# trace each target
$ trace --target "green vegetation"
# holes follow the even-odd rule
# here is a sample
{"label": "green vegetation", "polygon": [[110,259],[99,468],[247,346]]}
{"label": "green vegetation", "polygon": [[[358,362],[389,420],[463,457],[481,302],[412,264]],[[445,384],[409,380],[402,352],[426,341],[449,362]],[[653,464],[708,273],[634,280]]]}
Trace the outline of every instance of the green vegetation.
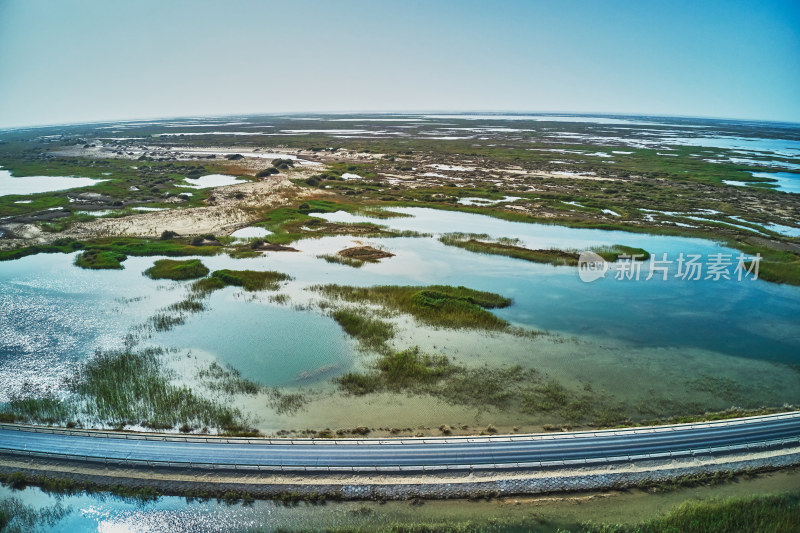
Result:
{"label": "green vegetation", "polygon": [[191,285],[191,289],[194,294],[201,296],[205,296],[214,291],[225,288],[227,285],[222,279],[212,274],[212,276],[207,278],[201,279],[196,281]]}
{"label": "green vegetation", "polygon": [[687,502],[670,511],[666,516],[652,519],[637,525],[584,525],[580,531],[591,533],[653,533],[670,532],[693,533],[727,533],[735,531],[744,532],[787,532],[800,530],[800,493],[795,492],[787,495],[769,496],[754,496],[713,501]]}
{"label": "green vegetation", "polygon": [[68,238],[56,239],[51,245],[36,245],[10,250],[0,250],[0,261],[18,259],[23,257],[40,253],[70,253],[80,250],[93,250],[114,252],[126,256],[179,256],[212,255],[219,253],[219,247],[201,246],[193,246],[182,240],[177,239],[161,240],[123,237],[96,239],[84,242]]}
{"label": "green vegetation", "polygon": [[10,422],[27,420],[47,424],[53,424],[62,422],[71,419],[75,413],[75,408],[73,404],[61,398],[58,398],[51,394],[46,394],[38,397],[32,397],[12,396],[8,404],[3,410],[3,414],[5,419]]}
{"label": "green vegetation", "polygon": [[793,285],[800,285],[800,256],[788,251],[773,250],[773,249],[756,246],[740,241],[728,241],[727,244],[732,247],[740,250],[748,256],[753,257],[760,253],[761,259],[758,269],[759,278],[776,283],[783,283]]}
{"label": "green vegetation", "polygon": [[168,331],[179,325],[183,325],[186,320],[185,316],[181,314],[177,315],[178,316],[164,313],[157,313],[149,319],[149,322],[155,331],[161,332]]}
{"label": "green vegetation", "polygon": [[203,277],[209,273],[209,269],[203,265],[201,261],[197,259],[183,260],[177,260],[164,259],[155,261],[153,266],[144,271],[144,275],[153,279],[161,279],[182,280],[195,279]]}
{"label": "green vegetation", "polygon": [[0,250],[0,261],[13,260],[40,253],[71,253],[83,249],[85,245],[80,242],[70,238],[61,238],[55,240],[51,245],[35,245],[27,247],[10,250]]}
{"label": "green vegetation", "polygon": [[225,431],[248,431],[240,411],[201,397],[187,387],[175,385],[169,382],[170,374],[160,361],[161,350],[148,349],[137,352],[111,352],[99,353],[79,369],[74,377],[72,387],[77,394],[84,398],[86,413],[112,426],[137,425],[158,429],[168,429],[183,425],[215,427]]}
{"label": "green vegetation", "polygon": [[194,296],[190,296],[190,297],[170,305],[165,310],[171,311],[189,313],[195,313],[203,311],[205,307],[204,303]]}
{"label": "green vegetation", "polygon": [[96,239],[84,242],[68,238],[57,239],[51,244],[34,245],[12,250],[0,250],[0,261],[8,261],[31,255],[43,253],[61,253],[68,254],[80,250],[93,250],[113,252],[123,255],[143,257],[155,255],[165,255],[171,257],[193,255],[216,255],[220,250],[210,246],[191,246],[176,239],[172,240],[154,240],[129,237],[107,239]]}
{"label": "green vegetation", "polygon": [[324,254],[316,256],[322,259],[329,263],[341,264],[355,268],[361,268],[365,264],[364,260],[355,258],[342,256],[337,254]]}
{"label": "green vegetation", "polygon": [[[578,266],[579,252],[572,250],[544,249],[530,249],[520,246],[520,241],[516,239],[501,238],[494,241],[486,241],[490,236],[483,234],[473,234],[451,233],[440,236],[439,241],[446,245],[458,247],[472,252],[499,255],[540,263],[551,264],[555,266]],[[648,260],[651,256],[646,250],[622,245],[611,245],[591,249],[607,261],[615,262],[624,256],[635,257],[640,261]]]}
{"label": "green vegetation", "polygon": [[372,318],[365,313],[354,308],[344,308],[335,310],[331,314],[332,318],[343,328],[346,333],[354,337],[367,349],[382,350],[386,348],[386,342],[394,336],[394,329],[391,324],[378,319]]}
{"label": "green vegetation", "polygon": [[258,178],[262,178],[267,177],[274,174],[278,174],[279,170],[273,166],[266,169],[260,171],[256,173],[256,177]]}
{"label": "green vegetation", "polygon": [[472,252],[506,256],[533,262],[551,264],[555,266],[567,265],[575,267],[578,263],[578,253],[551,249],[532,250],[516,245],[520,241],[509,239],[505,239],[494,242],[477,239],[482,238],[488,238],[488,235],[463,234],[445,234],[438,239],[445,245],[462,248]]}
{"label": "green vegetation", "polygon": [[69,383],[71,395],[63,399],[51,397],[35,398],[14,398],[3,410],[16,420],[40,423],[66,423],[78,417],[95,420],[112,427],[136,425],[154,429],[170,429],[178,427],[213,427],[228,433],[252,433],[240,411],[198,395],[188,387],[173,384],[170,380],[175,377],[160,361],[163,350],[148,349],[137,352],[129,351],[99,352],[76,370]]}
{"label": "green vegetation", "polygon": [[335,285],[318,285],[311,287],[327,297],[351,302],[376,304],[392,310],[409,314],[421,322],[438,327],[498,330],[508,328],[508,323],[485,309],[508,307],[512,300],[496,294],[473,290],[465,287],[439,286],[416,287],[396,286],[379,286],[364,288]]}
{"label": "green vegetation", "polygon": [[230,395],[237,394],[245,394],[254,395],[261,391],[262,387],[256,383],[241,376],[240,372],[234,368],[228,365],[222,366],[216,362],[212,362],[207,369],[201,369],[198,373],[198,377],[206,382],[206,385],[213,390],[220,391]]}
{"label": "green vegetation", "polygon": [[309,400],[307,394],[301,393],[287,393],[277,388],[273,388],[268,390],[268,405],[275,410],[277,414],[285,414],[294,415],[305,407]]}
{"label": "green vegetation", "polygon": [[395,390],[400,390],[414,385],[435,383],[454,371],[446,356],[436,355],[420,354],[418,348],[414,348],[382,357],[377,364],[377,369],[388,387]]}
{"label": "green vegetation", "polygon": [[616,244],[614,245],[597,247],[590,249],[609,262],[616,262],[622,257],[634,258],[638,261],[645,261],[650,259],[650,253],[643,249]]}
{"label": "green vegetation", "polygon": [[131,256],[152,256],[161,255],[173,257],[180,256],[215,255],[220,251],[214,247],[189,245],[187,241],[179,239],[170,239],[166,240],[138,238],[113,238],[109,239],[99,239],[86,242],[86,248],[93,248],[114,251]]}
{"label": "green vegetation", "polygon": [[83,252],[75,257],[75,265],[87,269],[124,269],[121,263],[127,259],[126,255],[117,252],[109,251],[103,251],[95,249],[91,249]]}
{"label": "green vegetation", "polygon": [[337,255],[344,257],[373,263],[377,263],[382,259],[395,256],[393,254],[385,250],[369,246],[356,246],[339,251]]}
{"label": "green vegetation", "polygon": [[289,207],[278,207],[265,213],[262,220],[254,225],[264,227],[273,233],[266,238],[271,244],[287,244],[303,238],[314,238],[329,235],[357,235],[367,237],[385,237],[418,236],[416,232],[400,232],[388,230],[383,226],[370,223],[338,223],[328,222],[322,218],[313,216],[317,213],[331,213],[339,211],[344,211],[355,214],[377,218],[387,218],[404,215],[386,211],[362,204],[340,202],[325,200],[312,199],[300,204],[297,208]]}
{"label": "green vegetation", "polygon": [[350,394],[361,395],[384,390],[397,391],[411,389],[424,390],[425,386],[435,385],[442,379],[456,370],[444,356],[434,356],[420,353],[418,348],[411,349],[382,356],[375,365],[375,370],[365,374],[349,373],[336,379],[342,390]]}
{"label": "green vegetation", "polygon": [[452,405],[462,405],[479,409],[491,408],[516,411],[522,415],[539,415],[543,413],[551,413],[572,423],[589,423],[594,426],[607,426],[628,422],[618,407],[603,394],[594,394],[590,390],[576,391],[568,389],[554,379],[545,376],[533,369],[527,369],[518,365],[494,367],[486,366],[470,367],[457,364],[442,355],[422,354],[417,347],[400,352],[383,353],[367,372],[351,372],[336,379],[339,389],[346,394],[361,395],[380,392],[406,392],[430,395]]}
{"label": "green vegetation", "polygon": [[281,282],[292,280],[291,276],[281,273],[273,271],[258,271],[242,270],[238,271],[232,270],[224,269],[213,272],[210,278],[198,281],[192,286],[193,290],[201,292],[208,292],[222,288],[226,286],[238,286],[247,291],[273,290],[279,290]]}

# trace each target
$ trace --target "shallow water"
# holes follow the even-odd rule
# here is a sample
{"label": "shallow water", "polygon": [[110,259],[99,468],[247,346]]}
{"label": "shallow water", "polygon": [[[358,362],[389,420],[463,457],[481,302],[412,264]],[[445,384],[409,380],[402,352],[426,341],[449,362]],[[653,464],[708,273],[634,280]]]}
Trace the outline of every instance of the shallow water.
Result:
{"label": "shallow water", "polygon": [[[301,252],[268,252],[256,258],[232,259],[225,255],[200,258],[209,269],[275,270],[295,277],[280,291],[291,298],[290,306],[271,303],[269,291],[255,294],[228,287],[211,295],[205,312],[188,316],[186,324],[167,332],[155,333],[149,343],[209,353],[262,384],[293,386],[325,382],[364,360],[351,339],[324,313],[293,308],[320,298],[304,288],[316,282],[363,286],[386,284],[414,285],[451,284],[495,292],[513,298],[514,304],[495,313],[519,326],[578,336],[604,354],[586,369],[610,368],[641,352],[641,357],[668,367],[681,350],[701,361],[704,353],[756,361],[797,364],[800,351],[800,288],[757,281],[675,279],[677,264],[668,265],[668,279],[662,282],[660,273],[647,281],[648,263],[643,263],[640,281],[616,279],[620,267],[612,267],[604,278],[587,284],[581,281],[576,268],[545,265],[499,256],[477,254],[441,244],[436,238],[365,238],[340,236],[304,240],[293,244]],[[122,271],[86,271],[73,266],[70,254],[39,255],[0,264],[0,303],[7,312],[0,315],[0,378],[9,385],[5,393],[22,390],[28,380],[37,391],[49,387],[59,390],[59,383],[74,361],[91,356],[96,348],[120,347],[123,336],[161,308],[185,298],[188,282],[156,282],[140,275],[156,258],[128,258]],[[411,216],[377,220],[338,212],[319,216],[341,222],[371,221],[400,230],[480,232],[497,237],[519,238],[526,247],[582,250],[592,246],[620,244],[645,248],[657,258],[677,259],[680,254],[729,254],[734,259],[738,252],[705,240],[512,222],[474,214],[415,208],[398,208]],[[363,244],[382,247],[397,255],[357,269],[324,261],[316,256]],[[465,357],[488,362],[520,362],[535,356],[524,344],[514,349],[481,351],[473,346],[459,348]],[[547,365],[568,366],[570,361],[548,360]],[[453,338],[440,348],[459,344]]]}
{"label": "shallow water", "polygon": [[98,349],[119,348],[126,334],[137,324],[143,322],[160,307],[178,299],[172,285],[155,282],[141,276],[141,272],[152,264],[152,259],[131,257],[126,261],[124,270],[85,270],[72,265],[74,254],[41,254],[0,263],[0,350],[0,401],[7,401],[9,396],[26,388],[42,392],[50,389],[57,392],[63,388],[62,378],[69,374],[74,363],[90,356]]}
{"label": "shallow water", "polygon": [[292,386],[301,381],[306,385],[330,378],[330,373],[323,369],[336,369],[339,374],[351,369],[355,345],[333,320],[317,312],[296,310],[290,307],[271,304],[265,299],[250,300],[249,294],[227,289],[212,294],[207,303],[212,311],[191,317],[186,324],[171,331],[154,334],[149,343],[210,353],[239,371],[249,379],[268,386]]}
{"label": "shallow water", "polygon": [[785,172],[768,173],[764,172],[753,172],[752,175],[756,177],[767,178],[772,179],[777,186],[777,189],[796,194],[800,194],[800,174]]}
{"label": "shallow water", "polygon": [[10,171],[0,169],[0,196],[11,195],[24,195],[48,192],[57,191],[90,186],[105,180],[82,177],[49,176],[37,176],[15,177],[11,175]]}
{"label": "shallow water", "polygon": [[197,188],[198,189],[224,186],[242,183],[247,181],[239,179],[233,176],[218,174],[210,174],[195,179],[191,178],[185,178],[185,182],[191,185],[182,185],[185,187]]}
{"label": "shallow water", "polygon": [[261,238],[273,233],[268,230],[264,228],[256,226],[252,226],[239,229],[230,234],[230,236],[238,239]]}
{"label": "shallow water", "polygon": [[14,497],[37,510],[59,505],[66,510],[64,517],[53,525],[42,525],[41,530],[48,533],[82,531],[104,533],[129,532],[181,533],[255,531],[301,531],[348,528],[370,531],[400,524],[410,527],[415,524],[430,523],[446,526],[469,521],[473,524],[491,524],[490,520],[507,520],[521,524],[523,530],[533,527],[543,533],[570,530],[580,523],[636,523],[667,512],[686,501],[701,501],[713,498],[743,497],[796,492],[800,476],[795,469],[739,478],[737,482],[678,489],[655,495],[641,490],[610,491],[549,496],[519,496],[490,500],[456,500],[426,501],[423,506],[406,501],[372,502],[331,502],[324,505],[307,505],[287,506],[260,500],[247,505],[222,503],[215,500],[188,502],[183,498],[167,496],[151,502],[139,502],[102,494],[49,495],[34,487],[16,491],[0,486],[0,498]]}
{"label": "shallow water", "polygon": [[668,144],[673,144],[747,151],[754,152],[764,152],[786,157],[800,157],[800,141],[785,139],[721,136],[709,136],[707,137],[684,137],[671,139]]}
{"label": "shallow water", "polygon": [[457,203],[464,205],[471,205],[480,206],[491,205],[499,203],[512,202],[522,199],[521,197],[509,196],[504,196],[503,198],[495,200],[491,199],[476,197],[472,197],[460,198]]}

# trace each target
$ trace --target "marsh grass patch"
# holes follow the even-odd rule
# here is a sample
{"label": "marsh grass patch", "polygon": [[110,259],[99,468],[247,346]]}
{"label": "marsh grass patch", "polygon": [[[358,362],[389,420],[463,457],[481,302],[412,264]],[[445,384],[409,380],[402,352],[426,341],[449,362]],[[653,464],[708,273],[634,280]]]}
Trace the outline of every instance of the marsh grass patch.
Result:
{"label": "marsh grass patch", "polygon": [[137,351],[130,350],[99,352],[78,367],[67,381],[69,395],[64,398],[46,397],[14,399],[4,408],[4,412],[13,414],[15,419],[38,423],[72,423],[75,419],[94,420],[103,425],[120,428],[128,425],[164,430],[174,429],[182,426],[187,428],[212,427],[223,433],[254,434],[242,412],[216,400],[199,395],[189,387],[172,383],[175,376],[162,362],[163,349],[150,348]]}
{"label": "marsh grass patch", "polygon": [[221,289],[227,286],[237,286],[252,292],[263,290],[267,290],[274,291],[279,289],[281,282],[292,280],[291,276],[278,272],[270,271],[234,270],[225,269],[214,271],[209,278],[202,279],[197,281],[191,286],[191,290],[196,293],[205,294]]}
{"label": "marsh grass patch", "polygon": [[187,280],[201,278],[209,274],[209,269],[198,259],[180,260],[162,259],[154,262],[153,266],[144,271],[144,275],[152,279]]}
{"label": "marsh grass patch", "polygon": [[239,371],[229,365],[221,365],[214,360],[207,368],[203,368],[198,371],[197,375],[209,389],[231,395],[241,394],[254,395],[262,391],[263,387],[254,381],[244,378]]}
{"label": "marsh grass patch", "polygon": [[396,311],[408,314],[423,323],[437,327],[482,329],[489,330],[502,330],[508,327],[508,322],[491,313],[487,309],[507,307],[512,303],[511,299],[489,292],[478,291],[461,286],[457,287],[436,285],[432,286],[393,286],[355,287],[330,284],[332,285],[315,285],[310,288],[329,298],[342,300],[355,303],[371,303]]}
{"label": "marsh grass patch", "polygon": [[391,323],[375,318],[368,316],[366,311],[351,307],[334,310],[331,312],[331,316],[343,329],[347,334],[357,339],[364,348],[380,351],[386,349],[386,344],[395,334],[394,327]]}
{"label": "marsh grass patch", "polygon": [[361,268],[366,263],[364,260],[350,257],[346,257],[336,254],[321,254],[316,257],[324,260],[329,263],[346,265],[355,268]]}
{"label": "marsh grass patch", "polygon": [[104,251],[96,249],[91,249],[83,252],[76,256],[74,263],[78,267],[86,269],[123,269],[124,267],[121,263],[127,259],[127,255],[113,251]]}

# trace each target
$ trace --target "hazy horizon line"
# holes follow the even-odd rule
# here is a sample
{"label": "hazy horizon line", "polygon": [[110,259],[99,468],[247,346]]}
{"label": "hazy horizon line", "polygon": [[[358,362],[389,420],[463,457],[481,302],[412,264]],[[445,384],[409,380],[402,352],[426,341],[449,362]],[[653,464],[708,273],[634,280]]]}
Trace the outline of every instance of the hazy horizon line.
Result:
{"label": "hazy horizon line", "polygon": [[737,122],[748,122],[767,123],[800,126],[800,121],[753,118],[729,117],[695,115],[593,111],[541,111],[496,109],[492,110],[466,109],[456,110],[426,109],[421,110],[369,110],[323,111],[318,110],[300,111],[270,112],[259,111],[249,112],[171,115],[165,116],[129,117],[94,120],[83,122],[68,122],[36,123],[8,126],[0,125],[0,131],[9,131],[53,127],[86,126],[96,124],[110,124],[128,122],[140,122],[158,120],[170,120],[192,118],[209,118],[266,116],[339,115],[408,115],[439,114],[456,115],[475,114],[491,116],[496,114],[558,116],[628,117],[643,117],[677,119],[692,119]]}

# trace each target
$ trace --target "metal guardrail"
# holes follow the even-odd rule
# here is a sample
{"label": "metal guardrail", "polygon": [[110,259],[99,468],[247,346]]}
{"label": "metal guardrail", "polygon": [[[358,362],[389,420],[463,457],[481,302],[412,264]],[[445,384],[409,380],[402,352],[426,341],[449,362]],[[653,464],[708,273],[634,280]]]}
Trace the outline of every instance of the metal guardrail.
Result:
{"label": "metal guardrail", "polygon": [[265,465],[248,465],[217,463],[201,463],[149,460],[110,458],[95,456],[41,452],[4,448],[0,443],[0,454],[19,455],[118,466],[147,466],[153,468],[174,468],[211,471],[306,473],[386,473],[462,471],[505,470],[543,470],[555,468],[595,466],[653,460],[659,460],[728,455],[738,452],[754,452],[785,448],[789,446],[800,446],[800,436],[793,438],[779,439],[734,445],[649,454],[612,456],[600,458],[529,462],[426,465],[344,466]]}
{"label": "metal guardrail", "polygon": [[520,435],[482,436],[372,438],[337,438],[333,439],[321,438],[259,438],[165,434],[155,434],[78,429],[0,423],[0,429],[7,430],[71,435],[76,436],[119,439],[183,442],[245,444],[301,444],[305,445],[358,444],[434,444],[474,442],[505,442],[545,440],[556,440],[568,438],[587,437],[621,436],[698,429],[744,425],[763,421],[800,419],[800,410],[791,412],[730,419],[718,421],[602,430],[570,432],[526,434]]}

